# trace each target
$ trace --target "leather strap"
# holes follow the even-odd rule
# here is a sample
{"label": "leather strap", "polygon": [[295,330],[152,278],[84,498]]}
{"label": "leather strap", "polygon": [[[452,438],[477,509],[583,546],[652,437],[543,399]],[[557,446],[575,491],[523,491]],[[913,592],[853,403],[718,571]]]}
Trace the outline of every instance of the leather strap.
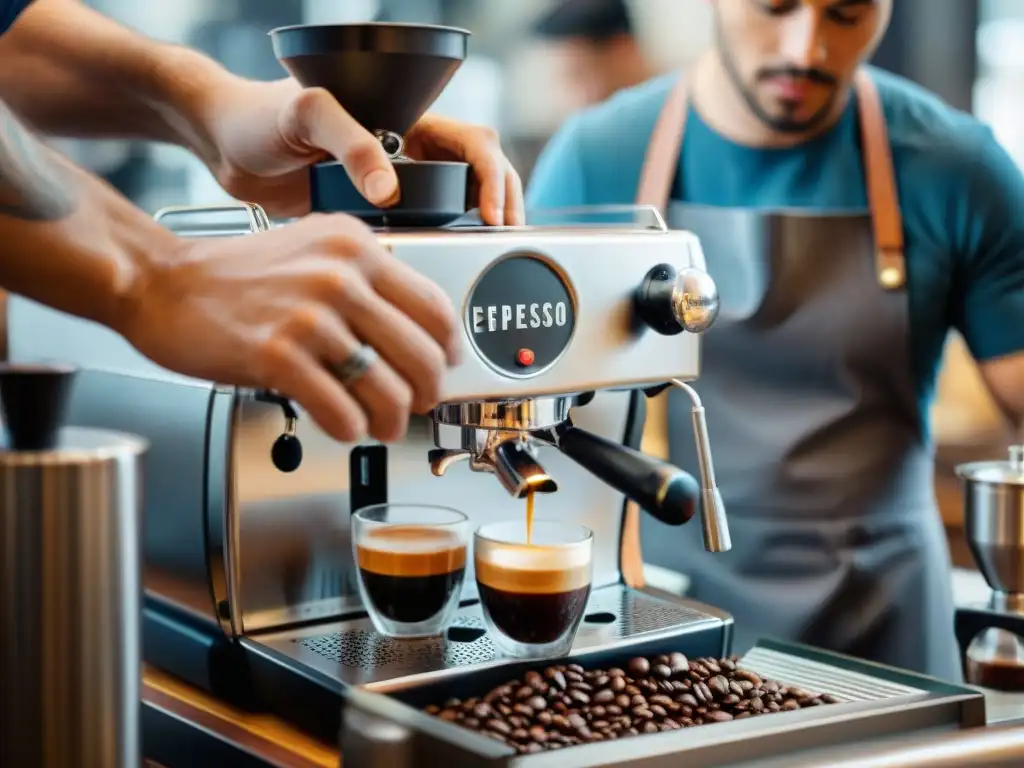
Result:
{"label": "leather strap", "polygon": [[[903,228],[888,131],[878,91],[869,74],[862,69],[855,74],[853,87],[857,96],[860,132],[867,198],[875,236],[876,274],[879,285],[888,292],[904,289],[906,282]],[[678,78],[663,107],[650,138],[635,203],[667,211],[671,190],[678,172],[689,104],[687,76]],[[626,507],[620,549],[620,569],[627,585],[638,589],[644,585],[640,532],[639,508],[630,502]],[[645,442],[659,444],[661,454],[667,451],[666,419],[667,411],[664,394],[649,401]]]}
{"label": "leather strap", "polygon": [[877,279],[883,289],[891,291],[904,289],[906,278],[903,225],[887,127],[880,98],[874,82],[865,70],[859,70],[854,77],[854,86],[858,99],[861,142],[868,201],[875,237]]}

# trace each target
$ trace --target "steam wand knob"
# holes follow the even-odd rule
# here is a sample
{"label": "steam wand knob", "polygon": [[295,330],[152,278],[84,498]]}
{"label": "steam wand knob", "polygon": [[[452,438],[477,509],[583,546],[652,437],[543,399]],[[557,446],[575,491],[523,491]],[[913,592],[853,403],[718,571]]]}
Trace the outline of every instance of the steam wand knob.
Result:
{"label": "steam wand knob", "polygon": [[662,264],[650,269],[634,296],[634,306],[637,318],[644,324],[659,334],[670,336],[684,332],[701,333],[709,329],[717,318],[720,306],[719,294],[714,281],[708,273],[701,269],[691,267],[676,271],[671,265]]}
{"label": "steam wand knob", "polygon": [[716,483],[704,408],[697,392],[689,384],[674,378],[670,383],[685,392],[693,402],[692,421],[699,469],[701,489],[701,512],[705,549],[710,552],[725,552],[731,550],[731,542],[724,502]]}

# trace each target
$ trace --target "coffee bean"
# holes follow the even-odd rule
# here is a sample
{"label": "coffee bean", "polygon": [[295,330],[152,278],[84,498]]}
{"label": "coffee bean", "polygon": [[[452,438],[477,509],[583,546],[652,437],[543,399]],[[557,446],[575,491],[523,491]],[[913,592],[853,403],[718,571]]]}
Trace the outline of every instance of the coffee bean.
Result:
{"label": "coffee bean", "polygon": [[707,684],[700,682],[695,685],[693,690],[699,702],[706,704],[713,701],[713,696],[711,691]]}
{"label": "coffee bean", "polygon": [[513,706],[513,710],[515,713],[520,715],[524,717],[532,719],[534,715],[534,712],[532,708],[525,704],[520,703]]}
{"label": "coffee bean", "polygon": [[841,703],[841,699],[833,695],[829,694],[826,694],[821,697],[822,702],[825,704],[836,704]]}
{"label": "coffee bean", "polygon": [[635,685],[631,684],[626,686],[623,690],[626,694],[632,695],[636,695],[640,694],[640,689]]}
{"label": "coffee bean", "polygon": [[512,714],[512,710],[510,706],[503,704],[499,704],[496,708],[497,710],[502,716],[507,717]]}
{"label": "coffee bean", "polygon": [[610,689],[614,692],[619,692],[623,690],[626,686],[626,682],[622,676],[615,676],[611,678]]}
{"label": "coffee bean", "polygon": [[590,697],[585,692],[575,689],[569,691],[569,696],[573,702],[583,705],[590,703]]}
{"label": "coffee bean", "polygon": [[506,722],[496,719],[490,719],[485,724],[486,729],[502,735],[507,736],[512,733],[512,729]]}
{"label": "coffee bean", "polygon": [[537,712],[544,710],[547,706],[547,701],[540,695],[532,697],[525,702],[525,704]]}
{"label": "coffee bean", "polygon": [[649,709],[643,706],[638,706],[633,708],[631,714],[636,719],[649,719],[654,717],[653,712]]}
{"label": "coffee bean", "polygon": [[606,673],[611,677],[622,677],[626,675],[625,671],[620,668],[616,667],[611,667]]}
{"label": "coffee bean", "polygon": [[615,704],[611,704],[606,707],[606,713],[610,716],[617,716],[621,715],[623,711],[621,707]]}
{"label": "coffee bean", "polygon": [[668,665],[674,674],[679,674],[688,671],[688,660],[684,654],[676,652],[669,655]]}
{"label": "coffee bean", "polygon": [[782,711],[791,711],[799,709],[799,705],[796,699],[786,699],[782,705]]}
{"label": "coffee bean", "polygon": [[594,704],[607,704],[615,699],[615,693],[610,689],[604,689],[597,692],[591,699]]}
{"label": "coffee bean", "polygon": [[657,695],[650,698],[649,701],[651,704],[655,704],[666,707],[673,704],[672,700],[668,696],[662,695]]}
{"label": "coffee bean", "polygon": [[542,711],[537,714],[536,720],[540,724],[546,726],[551,724],[553,720],[553,716],[551,712],[546,711]]}
{"label": "coffee bean", "polygon": [[698,707],[698,702],[695,696],[691,693],[684,693],[677,697],[677,701],[682,704],[684,704],[694,708]]}
{"label": "coffee bean", "polygon": [[593,690],[593,687],[589,684],[585,682],[572,682],[569,686],[570,690],[580,690],[589,693]]}
{"label": "coffee bean", "polygon": [[547,678],[556,686],[561,690],[566,690],[567,686],[567,682],[562,672],[554,668],[550,668],[545,671],[545,677]]}
{"label": "coffee bean", "polygon": [[630,705],[635,707],[638,706],[646,706],[647,700],[644,696],[638,694],[632,697],[630,701]]}
{"label": "coffee bean", "polygon": [[723,659],[718,662],[722,668],[730,672],[734,672],[737,668],[735,663],[730,659]]}
{"label": "coffee bean", "polygon": [[650,664],[647,659],[641,657],[637,657],[629,660],[627,667],[631,675],[635,678],[639,678],[647,675],[650,670]]}
{"label": "coffee bean", "polygon": [[811,694],[807,691],[803,689],[795,687],[791,687],[789,690],[789,696],[798,700],[812,697]]}
{"label": "coffee bean", "polygon": [[453,722],[457,720],[459,714],[456,710],[450,709],[446,709],[442,711],[437,715],[440,719],[450,722]]}
{"label": "coffee bean", "polygon": [[582,729],[586,727],[586,721],[580,714],[570,714],[567,719],[569,724],[573,729],[578,730]]}
{"label": "coffee bean", "polygon": [[729,690],[729,681],[723,676],[717,675],[710,678],[707,682],[707,686],[716,698],[721,698],[728,694]]}
{"label": "coffee bean", "polygon": [[598,688],[602,688],[606,686],[610,683],[611,677],[605,674],[604,674],[593,677],[593,685]]}
{"label": "coffee bean", "polygon": [[568,706],[562,701],[558,701],[551,706],[557,713],[564,714],[568,710]]}
{"label": "coffee bean", "polygon": [[660,730],[657,725],[652,721],[648,721],[643,727],[643,733],[655,733]]}
{"label": "coffee bean", "polygon": [[580,665],[576,664],[569,664],[566,669],[575,673],[581,675],[584,673],[584,669]]}
{"label": "coffee bean", "polygon": [[666,664],[657,664],[650,670],[655,677],[665,680],[672,676],[672,669]]}
{"label": "coffee bean", "polygon": [[[749,700],[749,709],[754,712],[759,712],[764,711],[765,705],[760,697],[755,699]],[[772,705],[778,708],[777,703]]]}
{"label": "coffee bean", "polygon": [[650,707],[650,711],[656,716],[663,718],[667,717],[668,714],[666,709],[660,705],[652,704]]}
{"label": "coffee bean", "polygon": [[713,722],[724,722],[733,720],[733,716],[727,712],[719,710],[718,711],[708,712],[707,719]]}
{"label": "coffee bean", "polygon": [[723,698],[722,703],[723,706],[734,706],[743,701],[735,694],[731,693]]}

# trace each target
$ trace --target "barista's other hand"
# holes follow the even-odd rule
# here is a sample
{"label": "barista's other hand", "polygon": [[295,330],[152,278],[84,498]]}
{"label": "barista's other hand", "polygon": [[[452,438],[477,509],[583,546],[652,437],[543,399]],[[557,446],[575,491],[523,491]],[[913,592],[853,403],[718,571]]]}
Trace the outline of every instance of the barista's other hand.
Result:
{"label": "barista's other hand", "polygon": [[[363,224],[344,215],[312,215],[292,224],[250,237],[180,240],[177,251],[146,267],[127,305],[121,332],[144,354],[165,367],[204,379],[276,391],[296,400],[327,433],[342,441],[354,441],[368,435],[387,442],[404,435],[410,411],[425,412],[437,403],[447,366],[456,362],[459,352],[459,328],[451,302],[436,285],[390,255]],[[343,386],[330,370],[344,364],[365,343],[379,353],[379,360],[358,380]]]}
{"label": "barista's other hand", "polygon": [[[233,79],[206,96],[205,127],[217,151],[207,161],[219,182],[232,197],[261,204],[272,216],[302,216],[311,209],[307,167],[332,156],[344,164],[357,189],[371,202],[385,208],[400,200],[397,178],[379,140],[357,123],[325,89],[300,87],[292,78],[269,83]],[[467,162],[473,167],[481,213],[486,223],[516,225],[524,222],[522,185],[518,175],[504,154],[497,136],[489,129],[428,114],[405,135],[407,156],[421,160],[454,160]]]}

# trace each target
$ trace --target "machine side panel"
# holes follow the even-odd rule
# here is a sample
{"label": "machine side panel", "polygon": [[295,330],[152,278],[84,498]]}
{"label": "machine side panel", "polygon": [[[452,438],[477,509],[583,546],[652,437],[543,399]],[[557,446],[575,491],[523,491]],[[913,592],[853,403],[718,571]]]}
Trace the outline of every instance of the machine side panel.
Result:
{"label": "machine side panel", "polygon": [[145,467],[145,588],[215,622],[207,561],[207,529],[204,511],[205,499],[205,477],[206,425],[211,390],[142,378],[87,370],[79,373],[69,406],[68,424],[112,429],[143,436],[150,441]]}

